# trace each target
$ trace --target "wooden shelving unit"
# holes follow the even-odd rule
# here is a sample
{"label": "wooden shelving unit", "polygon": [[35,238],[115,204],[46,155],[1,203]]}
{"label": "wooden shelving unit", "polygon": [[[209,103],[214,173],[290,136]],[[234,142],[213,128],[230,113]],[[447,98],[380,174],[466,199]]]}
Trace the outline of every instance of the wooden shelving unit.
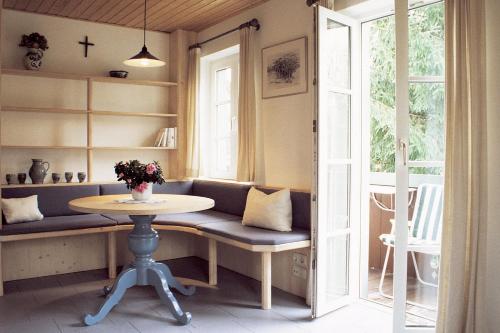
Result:
{"label": "wooden shelving unit", "polygon": [[[78,74],[23,70],[22,69],[2,69],[2,75],[20,76],[24,76],[57,79],[87,81],[87,109],[81,109],[54,108],[46,107],[30,107],[12,106],[6,105],[1,108],[1,113],[16,112],[48,113],[65,114],[77,114],[86,115],[87,129],[87,141],[86,146],[72,146],[56,145],[52,146],[42,145],[0,145],[1,149],[82,149],[87,151],[87,181],[82,184],[88,184],[93,182],[93,155],[94,151],[103,150],[139,150],[162,151],[171,151],[177,148],[159,147],[150,147],[146,146],[142,147],[132,146],[95,146],[93,140],[93,116],[100,116],[141,117],[154,117],[166,119],[176,119],[178,114],[168,113],[127,112],[119,111],[115,111],[93,110],[93,98],[94,82],[105,83],[150,86],[169,88],[176,88],[178,84],[174,82],[162,81],[126,79],[109,77],[85,75]],[[64,186],[68,184],[60,183],[58,184],[43,184],[49,186]],[[29,184],[18,185],[16,186],[41,186]],[[78,183],[69,183],[73,185]],[[13,185],[4,185],[7,186],[15,186]]]}

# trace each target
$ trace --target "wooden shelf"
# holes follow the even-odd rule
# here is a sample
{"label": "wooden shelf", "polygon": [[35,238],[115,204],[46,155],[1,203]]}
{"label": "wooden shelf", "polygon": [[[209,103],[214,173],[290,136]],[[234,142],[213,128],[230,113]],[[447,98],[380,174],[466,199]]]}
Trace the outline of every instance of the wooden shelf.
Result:
{"label": "wooden shelf", "polygon": [[173,87],[177,86],[177,83],[164,81],[142,80],[139,80],[124,78],[105,77],[89,76],[88,78],[95,82],[106,82],[120,84],[142,85],[147,86],[171,87]]}
{"label": "wooden shelf", "polygon": [[57,187],[72,186],[93,185],[109,184],[116,183],[116,181],[102,182],[84,182],[80,183],[78,182],[74,182],[66,183],[64,179],[62,179],[61,182],[55,184],[50,182],[45,183],[41,184],[30,184],[32,183],[26,184],[2,184],[1,187],[4,188],[16,188],[37,187]]}
{"label": "wooden shelf", "polygon": [[8,106],[2,106],[2,112],[25,112],[44,113],[48,113],[71,114],[86,114],[87,110],[74,109],[56,108],[50,108],[42,107],[36,108],[30,107]]}
{"label": "wooden shelf", "polygon": [[32,145],[1,145],[2,148],[13,149],[87,149],[87,147],[85,146],[52,146]]}
{"label": "wooden shelf", "polygon": [[96,115],[111,116],[127,116],[148,117],[163,117],[161,118],[177,117],[177,114],[157,113],[151,113],[131,112],[109,111],[100,111],[94,110],[88,112]]}
{"label": "wooden shelf", "polygon": [[122,147],[116,146],[113,147],[109,146],[93,146],[95,147],[91,147],[88,149],[95,150],[174,150],[177,148],[163,147],[145,147],[147,146],[141,147],[137,146],[133,147],[126,146]]}
{"label": "wooden shelf", "polygon": [[[33,184],[29,183],[25,184],[1,184],[0,186],[3,188],[11,188],[34,187],[55,187],[74,186],[92,185],[115,184],[121,184],[125,185],[125,182],[119,182],[116,180],[101,181],[91,182],[86,181],[82,183],[74,182],[66,183],[63,178],[59,183],[55,184],[51,182],[40,184]],[[166,179],[166,183],[172,182],[176,182],[176,179]]]}
{"label": "wooden shelf", "polygon": [[147,80],[138,80],[126,78],[119,78],[100,76],[93,76],[80,74],[62,73],[48,72],[17,69],[10,69],[6,68],[2,70],[2,74],[5,75],[28,76],[34,77],[38,77],[73,80],[89,80],[95,82],[105,82],[121,84],[142,85],[149,86],[170,87],[174,87],[178,84],[174,82],[161,81]]}

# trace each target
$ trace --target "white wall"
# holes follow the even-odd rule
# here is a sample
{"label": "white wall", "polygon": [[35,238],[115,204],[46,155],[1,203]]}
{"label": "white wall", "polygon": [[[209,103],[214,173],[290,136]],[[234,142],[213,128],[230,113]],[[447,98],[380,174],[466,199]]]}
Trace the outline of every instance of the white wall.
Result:
{"label": "white wall", "polygon": [[[289,187],[306,190],[311,188],[312,156],[312,137],[313,91],[312,83],[314,61],[313,46],[313,9],[306,6],[304,0],[272,0],[264,4],[246,11],[221,23],[202,31],[198,35],[198,40],[202,41],[223,32],[236,27],[253,18],[258,18],[262,28],[256,34],[256,48],[257,112],[258,116],[257,127],[258,144],[257,161],[257,180],[261,183],[272,186]],[[261,99],[261,49],[265,47],[297,38],[307,36],[308,48],[308,93],[269,99]],[[239,43],[239,36],[237,32],[225,37],[202,46],[202,54],[208,54]]]}
{"label": "white wall", "polygon": [[[304,0],[273,0],[246,11],[219,24],[202,31],[198,35],[198,41],[202,41],[233,28],[253,18],[258,18],[262,28],[256,34],[256,47],[255,51],[257,90],[257,182],[265,185],[310,190],[312,175],[312,123],[314,100],[312,81],[314,67],[314,55],[313,51],[314,41],[313,9],[306,6]],[[261,99],[261,48],[295,39],[303,36],[307,36],[308,52],[308,93],[269,99]],[[273,254],[273,285],[294,294],[305,297],[307,293],[307,281],[292,275],[292,251]],[[219,243],[219,264],[228,268],[260,280],[260,255],[233,248]],[[202,46],[202,55],[206,55],[240,43],[238,33],[234,33]],[[201,244],[198,249],[198,255],[202,257],[206,256],[206,246]],[[308,249],[294,251],[309,255]]]}
{"label": "white wall", "polygon": [[[122,61],[136,54],[142,46],[142,34],[141,30],[9,10],[2,10],[2,67],[23,69],[23,58],[27,48],[18,47],[22,34],[37,32],[47,36],[49,48],[44,55],[41,71],[87,74],[107,76],[110,69],[121,69],[129,71],[129,77],[137,79],[168,80],[168,67],[142,69],[123,65]],[[86,146],[86,115],[65,115],[41,113],[17,113],[9,112],[2,114],[2,143],[10,145],[65,145]],[[80,81],[2,75],[2,106],[51,107],[86,109],[86,82]],[[166,112],[168,103],[167,88],[96,83],[94,90],[94,110],[101,110],[139,112]],[[94,146],[145,146],[152,145],[158,129],[168,125],[165,118],[150,118],[94,116]],[[51,163],[51,172],[63,173],[69,171],[77,172],[86,170],[86,153],[85,149],[60,151],[36,149],[26,150],[3,149],[1,180],[5,184],[5,173],[28,172],[32,158],[43,158]],[[114,180],[113,163],[118,160],[136,158],[147,161],[156,159],[167,166],[167,152],[121,151],[96,151],[94,159],[94,181]],[[169,53],[169,35],[165,33],[147,32],[147,48],[159,58],[167,60]],[[83,56],[83,46],[77,43],[86,36],[96,45],[89,47],[88,59]],[[50,175],[45,180],[50,181]]]}
{"label": "white wall", "polygon": [[481,302],[482,309],[486,312],[486,326],[489,332],[496,332],[500,326],[500,318],[497,313],[500,306],[500,289],[498,285],[500,273],[500,197],[499,193],[500,185],[500,155],[499,151],[500,143],[500,92],[500,25],[497,17],[500,10],[500,0],[486,0],[486,53],[487,61],[486,65],[487,81],[487,113],[488,179],[488,210],[486,270],[485,274],[486,288],[485,302]]}

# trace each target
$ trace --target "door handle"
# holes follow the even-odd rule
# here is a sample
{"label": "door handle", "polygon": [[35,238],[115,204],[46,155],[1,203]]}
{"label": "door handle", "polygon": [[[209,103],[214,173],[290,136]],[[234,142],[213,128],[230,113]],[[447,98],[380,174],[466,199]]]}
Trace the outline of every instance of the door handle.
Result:
{"label": "door handle", "polygon": [[401,150],[403,155],[403,165],[406,166],[407,164],[407,144],[404,140],[400,139],[399,142],[399,150]]}

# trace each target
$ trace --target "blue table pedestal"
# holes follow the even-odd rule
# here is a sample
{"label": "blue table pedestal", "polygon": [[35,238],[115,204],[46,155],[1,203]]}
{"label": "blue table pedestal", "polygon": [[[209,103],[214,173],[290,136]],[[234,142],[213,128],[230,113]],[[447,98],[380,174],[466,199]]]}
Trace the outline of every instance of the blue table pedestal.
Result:
{"label": "blue table pedestal", "polygon": [[163,302],[169,309],[173,315],[181,324],[185,325],[189,323],[192,315],[188,312],[183,312],[173,294],[170,288],[174,288],[184,295],[192,295],[195,290],[195,286],[185,287],[175,279],[167,265],[154,261],[152,255],[158,246],[158,233],[152,229],[151,224],[156,215],[135,215],[130,217],[134,222],[134,227],[132,231],[128,236],[128,245],[130,250],[135,256],[134,263],[124,268],[117,278],[112,288],[105,288],[106,299],[98,311],[95,315],[87,314],[84,318],[85,325],[93,325],[102,320],[121,299],[124,295],[127,289],[136,285],[143,286],[149,285],[154,286],[159,296]]}

